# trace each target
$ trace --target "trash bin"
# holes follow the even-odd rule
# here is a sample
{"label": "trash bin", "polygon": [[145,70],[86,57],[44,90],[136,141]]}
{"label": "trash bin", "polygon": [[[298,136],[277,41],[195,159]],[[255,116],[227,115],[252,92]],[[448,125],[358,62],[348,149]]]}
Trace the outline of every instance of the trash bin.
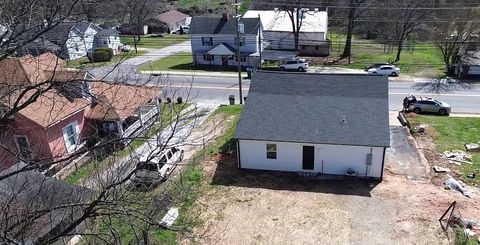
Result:
{"label": "trash bin", "polygon": [[230,95],[229,98],[230,105],[234,105],[235,103],[235,95]]}

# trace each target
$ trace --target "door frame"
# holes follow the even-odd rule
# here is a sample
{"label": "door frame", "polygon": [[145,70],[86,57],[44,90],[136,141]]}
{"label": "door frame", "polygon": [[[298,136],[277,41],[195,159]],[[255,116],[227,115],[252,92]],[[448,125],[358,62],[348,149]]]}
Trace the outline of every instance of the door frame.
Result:
{"label": "door frame", "polygon": [[[315,146],[307,145],[303,145],[302,148],[302,170],[306,170],[313,171],[315,168]],[[306,155],[305,152],[306,154],[306,149],[310,150],[312,152],[307,152],[307,153],[311,153],[311,155]]]}

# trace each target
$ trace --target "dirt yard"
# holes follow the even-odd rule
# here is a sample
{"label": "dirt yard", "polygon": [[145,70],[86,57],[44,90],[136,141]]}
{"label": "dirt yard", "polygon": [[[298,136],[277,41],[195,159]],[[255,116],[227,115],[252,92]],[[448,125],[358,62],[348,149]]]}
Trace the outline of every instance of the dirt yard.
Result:
{"label": "dirt yard", "polygon": [[[408,172],[394,171],[400,164],[388,167],[381,183],[367,182],[356,180],[349,181],[341,180],[316,180],[299,177],[293,173],[285,173],[264,171],[240,170],[236,168],[236,157],[233,151],[229,154],[217,155],[204,163],[205,180],[201,190],[202,194],[196,203],[194,212],[198,214],[202,221],[181,243],[220,244],[450,244],[453,239],[447,237],[441,228],[438,219],[452,202],[456,200],[463,216],[467,218],[480,217],[480,203],[477,198],[469,199],[454,191],[444,189],[443,186],[435,185],[424,179],[426,175],[420,174],[420,180],[407,178]],[[424,171],[424,168],[409,168]]]}

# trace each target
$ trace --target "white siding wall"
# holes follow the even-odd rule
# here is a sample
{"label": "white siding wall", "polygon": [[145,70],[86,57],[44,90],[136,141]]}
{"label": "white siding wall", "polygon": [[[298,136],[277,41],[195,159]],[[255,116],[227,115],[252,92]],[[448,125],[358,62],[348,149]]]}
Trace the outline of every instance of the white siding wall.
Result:
{"label": "white siding wall", "polygon": [[[263,40],[271,43],[269,47],[271,49],[290,50],[294,50],[294,40],[293,33],[289,32],[267,31],[263,31]],[[300,33],[299,37],[300,41],[307,41],[311,40],[316,42],[321,41],[325,41],[326,37],[324,32],[317,32],[315,33]]]}
{"label": "white siding wall", "polygon": [[84,36],[80,36],[76,33],[74,31],[70,31],[68,40],[66,42],[66,46],[68,53],[69,59],[72,59],[71,60],[83,57],[87,55],[87,52],[89,52],[93,50],[94,41],[94,37],[97,32],[98,31],[90,27],[86,31]]}
{"label": "white siding wall", "polygon": [[[380,178],[382,173],[382,167],[384,148],[380,147],[350,146],[294,143],[278,142],[252,141],[250,140],[239,140],[241,168],[286,171],[307,171],[328,174],[344,175],[347,169],[351,168],[358,172],[359,177],[369,177]],[[308,146],[315,146],[314,170],[302,170],[303,145]],[[266,144],[277,144],[277,159],[266,159]],[[367,173],[366,159],[371,150],[373,152],[372,165]],[[323,162],[323,172],[322,169],[322,160]]]}
{"label": "white siding wall", "polygon": [[118,49],[120,45],[121,45],[119,36],[99,36],[97,35],[94,40],[94,48],[105,47],[111,48],[113,50],[113,54],[116,55],[118,54]]}
{"label": "white siding wall", "polygon": [[[191,41],[192,53],[205,53],[213,48],[217,45],[221,43],[226,43],[235,48],[236,48],[235,41],[235,35],[198,35],[194,34],[196,35],[191,35]],[[245,45],[239,48],[242,53],[254,53],[258,51],[258,35],[244,35],[245,41]],[[202,41],[202,37],[212,37],[213,46],[203,46]]]}

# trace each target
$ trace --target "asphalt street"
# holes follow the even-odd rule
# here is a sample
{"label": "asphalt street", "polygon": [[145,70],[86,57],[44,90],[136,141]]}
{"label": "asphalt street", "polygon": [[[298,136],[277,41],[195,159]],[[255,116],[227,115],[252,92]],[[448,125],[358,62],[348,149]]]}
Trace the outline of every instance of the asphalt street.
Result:
{"label": "asphalt street", "polygon": [[[229,103],[228,98],[231,95],[235,95],[237,104],[239,99],[238,84],[238,78],[230,76],[226,77],[221,77],[221,73],[210,76],[208,75],[196,75],[193,73],[186,75],[173,75],[163,74],[155,76],[143,74],[139,74],[136,69],[138,65],[142,64],[171,55],[176,52],[183,51],[188,51],[190,47],[188,42],[184,42],[161,49],[157,50],[148,50],[146,55],[129,59],[118,65],[88,70],[99,79],[105,79],[121,83],[136,84],[155,86],[170,87],[174,89],[173,95],[166,95],[172,97],[176,97],[181,96],[200,103],[216,105]],[[480,113],[480,83],[435,83],[428,80],[430,79],[411,77],[403,75],[393,78],[389,78],[389,102],[390,110],[401,110],[403,98],[409,94],[432,97],[450,104],[452,108],[452,113]],[[347,73],[358,72],[357,70],[327,68],[314,71],[316,72],[330,73],[331,72]],[[250,80],[243,78],[243,97],[248,96],[248,92]]]}
{"label": "asphalt street", "polygon": [[[389,106],[390,110],[401,110],[403,98],[410,93],[419,96],[425,96],[432,97],[450,104],[452,108],[452,113],[480,113],[480,84],[465,84],[461,83],[457,84],[439,84],[428,82],[391,82],[389,84]],[[237,104],[239,99],[238,78],[195,76],[169,76],[165,75],[157,76],[143,75],[137,74],[132,77],[126,82],[137,84],[164,85],[168,85],[173,88],[179,89],[174,95],[186,97],[188,92],[190,100],[207,104],[227,104],[229,95],[235,95]],[[248,96],[248,92],[250,83],[250,79],[242,79],[243,96]]]}

